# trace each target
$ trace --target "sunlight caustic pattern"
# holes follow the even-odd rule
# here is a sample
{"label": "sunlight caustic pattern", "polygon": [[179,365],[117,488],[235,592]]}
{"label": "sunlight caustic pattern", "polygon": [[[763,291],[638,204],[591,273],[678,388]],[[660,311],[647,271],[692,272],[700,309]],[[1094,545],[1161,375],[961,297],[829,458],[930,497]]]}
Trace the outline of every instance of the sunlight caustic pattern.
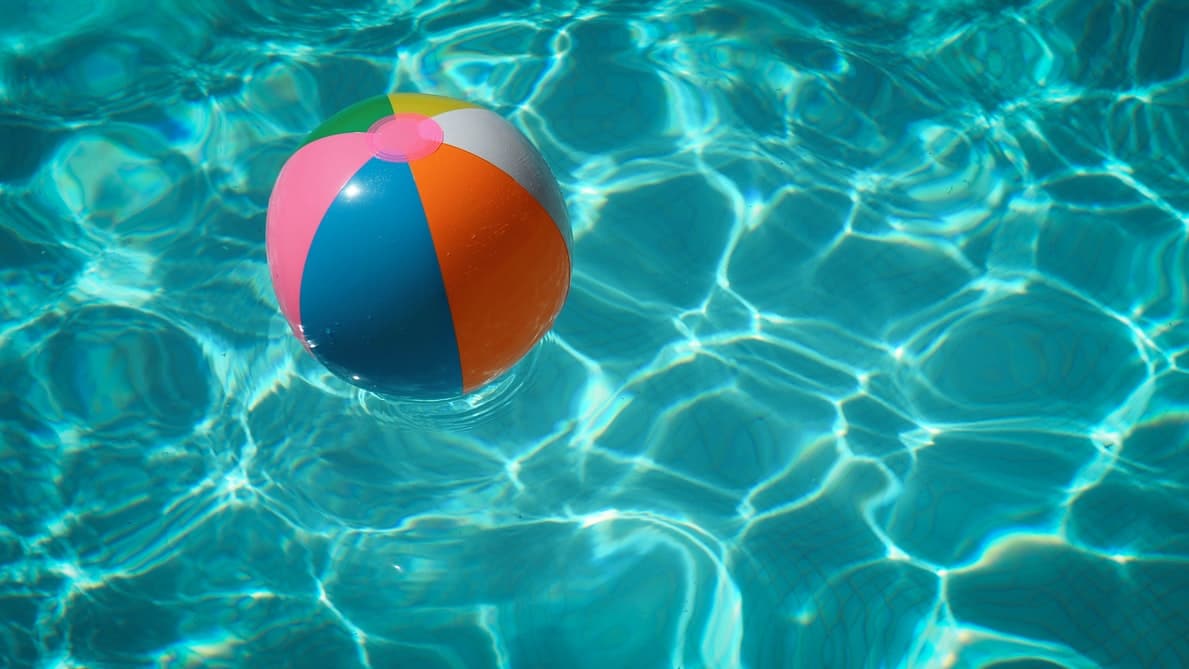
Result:
{"label": "sunlight caustic pattern", "polygon": [[[1189,326],[1188,50],[1181,34],[1189,15],[1181,3],[1081,1],[754,3],[541,2],[526,4],[371,2],[300,11],[266,0],[199,12],[173,1],[151,16],[113,0],[91,9],[58,1],[0,31],[0,274],[0,667],[867,667],[871,668],[1189,666]],[[434,91],[483,104],[508,117],[541,148],[561,181],[574,225],[574,289],[553,333],[509,378],[467,401],[404,405],[362,396],[321,370],[288,333],[270,290],[263,246],[267,189],[299,138],[333,111],[383,90]]]}

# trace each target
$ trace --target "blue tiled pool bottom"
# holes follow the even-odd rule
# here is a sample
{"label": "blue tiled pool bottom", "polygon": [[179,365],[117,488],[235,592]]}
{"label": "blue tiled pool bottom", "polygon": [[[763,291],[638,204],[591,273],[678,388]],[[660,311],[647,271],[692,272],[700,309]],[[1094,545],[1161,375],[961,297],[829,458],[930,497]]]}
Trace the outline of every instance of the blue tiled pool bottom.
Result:
{"label": "blue tiled pool bottom", "polygon": [[[401,8],[374,1],[301,11],[264,0],[201,12],[171,1],[150,16],[133,3],[109,1],[87,10],[66,2],[24,9],[0,33],[0,273],[0,667],[851,668],[1189,667],[1189,373],[1186,279],[1189,260],[1188,86],[1183,33],[1189,14],[1177,1],[723,3],[547,3],[531,9],[482,3]],[[271,291],[263,247],[264,211],[276,171],[307,130],[350,102],[390,89],[437,91],[500,111],[539,145],[560,179],[575,227],[573,293],[554,331],[504,383],[469,403],[419,405],[362,396],[318,367],[288,332]]]}

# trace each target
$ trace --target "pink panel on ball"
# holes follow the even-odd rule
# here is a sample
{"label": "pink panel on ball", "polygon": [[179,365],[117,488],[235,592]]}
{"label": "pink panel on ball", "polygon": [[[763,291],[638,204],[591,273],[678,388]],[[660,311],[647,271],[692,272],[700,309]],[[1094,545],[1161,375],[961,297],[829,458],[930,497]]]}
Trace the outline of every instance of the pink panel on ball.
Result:
{"label": "pink panel on ball", "polygon": [[369,136],[364,133],[348,133],[324,137],[301,148],[286,163],[278,177],[269,201],[266,228],[266,250],[274,288],[282,313],[303,345],[308,345],[300,327],[300,299],[303,270],[312,242],[323,217],[339,193],[361,167],[374,156]]}

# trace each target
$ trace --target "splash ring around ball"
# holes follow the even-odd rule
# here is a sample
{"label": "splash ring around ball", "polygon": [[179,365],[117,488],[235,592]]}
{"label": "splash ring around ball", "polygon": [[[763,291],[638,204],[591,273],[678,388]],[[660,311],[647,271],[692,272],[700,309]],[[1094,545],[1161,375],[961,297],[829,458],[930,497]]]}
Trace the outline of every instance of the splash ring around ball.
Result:
{"label": "splash ring around ball", "polygon": [[[477,391],[464,395],[449,397],[418,399],[391,397],[360,389],[356,395],[358,405],[363,413],[382,422],[409,429],[443,429],[464,431],[477,428],[500,415],[503,411],[525,387],[532,384],[537,368],[537,361],[540,356],[540,347],[535,347],[516,366],[500,377]],[[546,335],[545,340],[550,339],[551,335]]]}

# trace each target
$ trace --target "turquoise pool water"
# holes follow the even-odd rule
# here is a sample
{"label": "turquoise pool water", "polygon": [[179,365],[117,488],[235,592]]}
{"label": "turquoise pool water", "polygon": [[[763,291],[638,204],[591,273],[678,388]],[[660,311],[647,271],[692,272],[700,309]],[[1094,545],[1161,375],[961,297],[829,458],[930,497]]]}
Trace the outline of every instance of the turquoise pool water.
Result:
{"label": "turquoise pool water", "polygon": [[[719,2],[342,2],[338,3],[6,2],[0,40],[0,667],[748,668],[1189,667],[1189,73],[1189,6],[1179,0]],[[271,290],[264,252],[265,204],[280,165],[309,129],[349,103],[397,88],[473,99],[505,115],[539,146],[558,176],[574,223],[575,274],[571,296],[553,332],[499,389],[469,406],[411,405],[366,398],[322,370],[287,331]]]}

